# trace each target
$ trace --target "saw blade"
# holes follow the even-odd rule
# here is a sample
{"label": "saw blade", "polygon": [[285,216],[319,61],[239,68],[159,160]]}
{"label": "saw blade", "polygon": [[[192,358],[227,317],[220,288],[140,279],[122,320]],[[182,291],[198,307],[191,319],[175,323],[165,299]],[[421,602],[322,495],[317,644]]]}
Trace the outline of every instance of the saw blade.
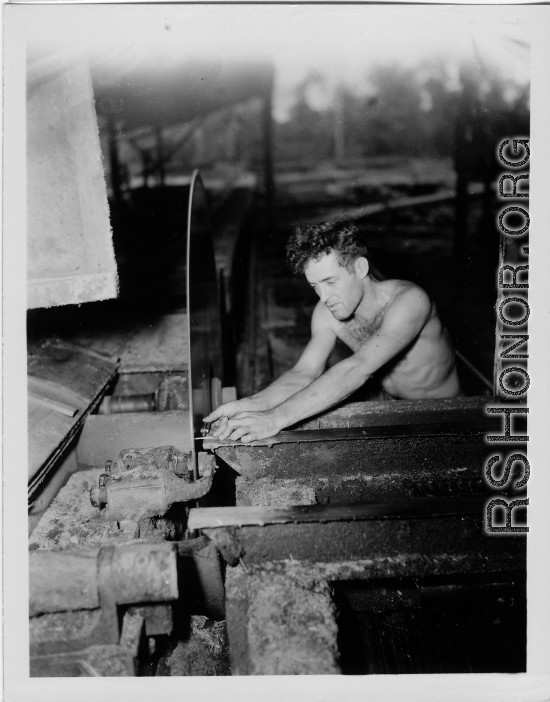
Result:
{"label": "saw blade", "polygon": [[[197,437],[203,425],[202,419],[211,412],[211,380],[216,377],[223,381],[222,327],[220,310],[219,281],[216,269],[211,225],[206,194],[199,172],[195,170],[192,176],[189,199],[187,226],[186,273],[187,329],[189,354],[188,361],[188,380],[190,428],[192,437]],[[196,480],[198,476],[195,449],[193,446],[193,457]]]}

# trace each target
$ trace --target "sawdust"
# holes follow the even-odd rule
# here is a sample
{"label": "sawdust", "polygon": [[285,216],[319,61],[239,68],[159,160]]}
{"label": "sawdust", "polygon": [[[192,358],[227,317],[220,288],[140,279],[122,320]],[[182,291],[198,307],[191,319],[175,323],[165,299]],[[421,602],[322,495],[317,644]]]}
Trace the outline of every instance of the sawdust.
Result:
{"label": "sawdust", "polygon": [[159,477],[165,470],[171,473],[175,471],[181,479],[190,482],[189,472],[187,468],[188,456],[172,446],[160,446],[162,447],[128,449],[121,451],[117,464],[111,475],[111,480],[128,482],[145,480]]}
{"label": "sawdust", "polygon": [[93,469],[75,473],[69,480],[67,484],[62,488],[36,526],[31,535],[29,546],[31,550],[51,548],[55,546],[68,546],[76,544],[84,544],[88,545],[100,543],[108,538],[111,530],[111,524],[105,520],[104,511],[93,506],[90,502],[89,494],[91,487],[98,484],[99,476],[103,473],[103,469]]}
{"label": "sawdust", "polygon": [[201,615],[191,616],[191,631],[188,639],[179,642],[169,658],[167,664],[171,676],[211,676],[230,675],[229,660],[229,653],[225,621],[212,621]]}
{"label": "sawdust", "polygon": [[[89,495],[91,487],[98,484],[99,477],[105,470],[96,468],[75,473],[57,495],[34,529],[29,540],[29,551],[78,545],[91,545],[100,544],[106,541],[132,540],[140,536],[140,526],[143,530],[145,522],[140,525],[130,519],[115,522],[109,521],[107,510],[94,507],[91,503]],[[169,525],[158,525],[155,536],[168,535]],[[158,530],[163,526],[165,530]]]}
{"label": "sawdust", "polygon": [[253,481],[241,475],[235,480],[236,490],[236,506],[287,506],[316,504],[315,492],[312,486],[305,481],[290,479],[279,480],[271,477],[259,478]]}
{"label": "sawdust", "polygon": [[252,675],[317,674],[336,674],[340,672],[338,656],[336,611],[328,584],[324,579],[318,579],[315,572],[304,569],[290,573],[280,564],[266,564],[244,572],[241,568],[229,569],[227,576],[227,598],[241,597],[245,588],[248,602],[247,621],[239,624],[246,627],[248,658],[248,672]]}

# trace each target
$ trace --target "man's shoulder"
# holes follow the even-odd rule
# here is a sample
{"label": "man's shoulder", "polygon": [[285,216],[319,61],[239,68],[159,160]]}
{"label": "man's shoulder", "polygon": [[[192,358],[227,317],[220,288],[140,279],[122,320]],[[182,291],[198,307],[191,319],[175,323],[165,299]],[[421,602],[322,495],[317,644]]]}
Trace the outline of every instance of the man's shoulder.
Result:
{"label": "man's shoulder", "polygon": [[333,318],[331,314],[328,310],[325,304],[319,300],[315,306],[312,317],[312,321],[325,326],[330,326],[331,321]]}
{"label": "man's shoulder", "polygon": [[323,302],[319,300],[314,308],[312,316],[312,328],[320,330],[323,329],[334,331],[334,318]]}
{"label": "man's shoulder", "polygon": [[396,279],[385,281],[388,285],[387,291],[390,296],[390,301],[387,308],[387,313],[397,317],[414,314],[420,316],[428,317],[432,309],[432,302],[428,294],[419,286],[409,281]]}

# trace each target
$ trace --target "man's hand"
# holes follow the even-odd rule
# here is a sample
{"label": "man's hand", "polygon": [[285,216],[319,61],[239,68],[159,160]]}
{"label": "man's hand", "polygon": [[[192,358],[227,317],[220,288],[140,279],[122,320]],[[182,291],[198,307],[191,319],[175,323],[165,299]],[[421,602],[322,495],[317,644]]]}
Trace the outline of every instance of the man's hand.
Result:
{"label": "man's hand", "polygon": [[255,411],[259,409],[253,399],[245,398],[243,399],[229,402],[221,405],[206,417],[204,417],[203,422],[208,423],[213,423],[224,418],[230,418],[239,413],[247,411]]}
{"label": "man's hand", "polygon": [[221,440],[229,439],[234,440],[240,439],[244,444],[253,441],[268,438],[276,434],[284,428],[284,423],[278,418],[277,413],[272,410],[265,411],[246,411],[237,413],[230,419],[222,418],[211,430],[211,435]]}

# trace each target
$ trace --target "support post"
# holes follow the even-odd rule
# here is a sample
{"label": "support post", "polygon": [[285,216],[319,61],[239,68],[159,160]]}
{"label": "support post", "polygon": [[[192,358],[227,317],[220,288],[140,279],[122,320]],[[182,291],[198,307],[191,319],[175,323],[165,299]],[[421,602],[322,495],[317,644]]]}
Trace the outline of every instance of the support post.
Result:
{"label": "support post", "polygon": [[275,182],[273,166],[273,121],[272,114],[273,92],[273,77],[271,77],[262,106],[262,115],[264,138],[264,152],[263,156],[264,176],[265,205],[266,217],[266,228],[269,236],[276,230],[275,195]]}

